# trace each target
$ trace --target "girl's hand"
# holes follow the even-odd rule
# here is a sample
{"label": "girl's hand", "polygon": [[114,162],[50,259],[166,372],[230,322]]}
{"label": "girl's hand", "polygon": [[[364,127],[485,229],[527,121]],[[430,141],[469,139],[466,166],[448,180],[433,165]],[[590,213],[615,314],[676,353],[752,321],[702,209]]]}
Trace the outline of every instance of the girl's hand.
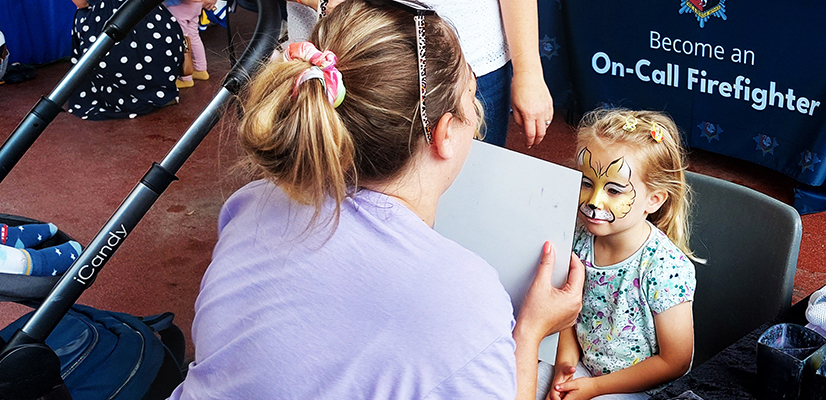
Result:
{"label": "girl's hand", "polygon": [[576,367],[571,365],[560,365],[554,367],[554,376],[551,389],[548,395],[548,400],[560,400],[565,397],[566,393],[556,390],[557,386],[562,384],[571,380],[576,370]]}
{"label": "girl's hand", "polygon": [[217,0],[201,0],[202,4],[202,9],[207,10],[211,10],[213,9],[215,5]]}
{"label": "girl's hand", "polygon": [[550,393],[553,394],[560,394],[559,398],[563,398],[566,400],[588,400],[601,394],[597,385],[595,378],[586,377],[582,377],[559,384],[555,384]]}

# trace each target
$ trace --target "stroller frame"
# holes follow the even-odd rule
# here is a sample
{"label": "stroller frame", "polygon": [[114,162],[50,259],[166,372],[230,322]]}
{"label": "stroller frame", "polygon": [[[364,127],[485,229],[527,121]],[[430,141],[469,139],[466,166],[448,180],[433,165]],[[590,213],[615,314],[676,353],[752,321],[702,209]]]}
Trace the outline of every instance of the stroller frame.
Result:
{"label": "stroller frame", "polygon": [[[276,47],[281,25],[281,12],[277,1],[256,0],[259,12],[255,31],[247,48],[225,78],[221,88],[160,163],[155,162],[58,282],[23,327],[16,332],[7,343],[0,342],[0,397],[8,400],[43,398],[67,399],[71,398],[60,376],[60,363],[54,352],[45,344],[45,340],[80,296],[94,281],[101,270],[167,187],[176,179],[176,173],[222,116],[222,112]],[[114,45],[125,37],[143,17],[164,0],[127,0],[108,21],[101,36],[48,96],[39,101],[0,148],[0,180],[1,182],[57,114],[81,81],[90,74],[99,61]]]}

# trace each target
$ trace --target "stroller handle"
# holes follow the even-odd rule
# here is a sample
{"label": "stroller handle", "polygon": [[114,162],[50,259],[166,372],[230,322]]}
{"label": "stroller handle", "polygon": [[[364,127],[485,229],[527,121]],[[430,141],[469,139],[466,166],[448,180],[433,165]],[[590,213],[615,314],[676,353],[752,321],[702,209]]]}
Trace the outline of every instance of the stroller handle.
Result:
{"label": "stroller handle", "polygon": [[[176,179],[175,174],[184,160],[188,158],[220,117],[220,112],[212,112],[213,117],[197,119],[159,165],[155,163],[77,259],[25,325],[10,339],[10,345],[20,332],[39,342],[44,341],[86,288],[93,282],[103,266],[120,246],[124,240],[113,241],[112,235],[125,239],[127,232],[131,232],[140,220],[172,181]],[[259,16],[252,42],[229,74],[228,84],[236,87],[236,91],[246,83],[263,60],[259,59],[269,56],[276,43],[280,28],[281,14],[278,1],[258,0]],[[218,108],[214,103],[232,100],[223,94],[230,88],[224,87],[206,108],[212,110]],[[202,112],[201,118],[210,113]],[[106,257],[99,256],[106,253]]]}
{"label": "stroller handle", "polygon": [[165,0],[132,0],[123,4],[108,22],[103,32],[118,42],[124,39],[143,17]]}
{"label": "stroller handle", "polygon": [[278,4],[282,1],[258,0],[258,16],[257,25],[250,43],[238,61],[228,74],[222,85],[233,94],[237,95],[239,91],[266,61],[272,53],[277,44],[281,25],[281,11]]}
{"label": "stroller handle", "polygon": [[[52,382],[48,376],[61,373],[53,368],[45,368],[37,362],[46,339],[81,295],[94,281],[98,273],[153,204],[173,180],[178,169],[217,122],[224,107],[267,59],[277,44],[281,23],[281,12],[279,4],[285,0],[258,0],[258,20],[251,42],[239,60],[229,73],[218,93],[206,108],[159,164],[155,162],[149,170],[59,281],[21,329],[17,330],[0,352],[0,394],[10,395],[21,389],[26,395],[37,393],[43,387],[19,388],[21,382],[31,381],[32,375],[42,382]],[[130,0],[128,4],[135,3],[128,13],[147,12],[163,0]],[[128,16],[113,23],[117,34],[133,16]],[[32,360],[27,363],[21,363],[17,360]],[[53,365],[54,359],[46,364]]]}

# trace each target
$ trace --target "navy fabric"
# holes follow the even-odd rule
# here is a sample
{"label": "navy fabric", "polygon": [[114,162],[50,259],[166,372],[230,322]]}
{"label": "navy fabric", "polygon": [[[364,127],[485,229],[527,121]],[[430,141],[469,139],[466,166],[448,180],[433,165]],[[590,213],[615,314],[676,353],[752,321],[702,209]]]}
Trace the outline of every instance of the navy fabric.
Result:
{"label": "navy fabric", "polygon": [[10,0],[0,2],[0,30],[4,34],[10,54],[10,63],[18,62],[26,64],[36,64],[45,63],[69,56],[71,51],[71,33],[73,17],[76,7],[70,0]]}
{"label": "navy fabric", "polygon": [[[688,146],[749,161],[781,172],[806,185],[821,186],[826,179],[826,74],[821,73],[826,61],[826,36],[819,27],[826,10],[826,3],[786,4],[731,2],[727,0],[681,0],[633,4],[600,0],[568,1],[540,0],[540,33],[543,61],[567,59],[568,70],[545,71],[551,90],[571,85],[573,99],[569,102],[579,114],[604,105],[667,111],[684,132]],[[557,90],[553,92],[557,105],[565,104]]]}
{"label": "navy fabric", "polygon": [[823,186],[817,187],[802,185],[794,189],[794,207],[802,215],[820,212],[826,210],[826,187]]}
{"label": "navy fabric", "polygon": [[[181,28],[166,7],[160,5],[149,12],[123,40],[116,44],[94,69],[89,80],[82,83],[68,100],[68,112],[83,119],[99,120],[121,118],[133,118],[169,104],[177,99],[178,91],[175,82],[183,61],[183,34]],[[72,35],[72,62],[77,63],[83,55],[97,40],[103,30],[108,19],[126,0],[88,0],[89,7],[77,10]]]}
{"label": "navy fabric", "polygon": [[488,143],[504,147],[506,143],[508,131],[510,108],[510,95],[512,72],[512,65],[509,61],[506,65],[496,70],[477,78],[477,91],[476,95],[483,105],[485,121],[484,134],[484,141]]}
{"label": "navy fabric", "polygon": [[[73,399],[141,399],[149,389],[160,369],[165,357],[164,345],[151,328],[132,315],[100,310],[80,305],[74,305],[47,339],[46,344],[55,351],[61,361],[61,374]],[[31,314],[27,314],[0,331],[0,337],[6,340],[27,321]]]}

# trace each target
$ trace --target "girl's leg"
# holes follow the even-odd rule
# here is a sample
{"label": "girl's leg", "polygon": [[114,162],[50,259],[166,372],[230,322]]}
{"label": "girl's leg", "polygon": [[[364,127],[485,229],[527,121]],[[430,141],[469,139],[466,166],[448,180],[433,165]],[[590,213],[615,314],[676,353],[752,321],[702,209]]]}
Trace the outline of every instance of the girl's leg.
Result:
{"label": "girl's leg", "polygon": [[[169,7],[168,8],[180,25],[184,35],[189,37],[192,50],[193,63],[196,71],[202,71],[206,69],[206,63],[204,47],[199,35],[198,20],[201,8],[201,3],[197,2],[183,2],[178,5]],[[184,83],[176,82],[178,87],[188,87],[192,86],[192,75],[177,78]],[[202,59],[200,62],[203,69],[199,69],[199,54]]]}
{"label": "girl's leg", "polygon": [[[195,72],[203,72],[207,70],[207,60],[204,46],[199,34],[200,32],[198,20],[200,13],[200,7],[197,14],[187,24],[191,26],[190,30],[192,33],[185,32],[186,35],[190,37],[194,67]],[[198,79],[201,79],[196,74],[192,74]]]}
{"label": "girl's leg", "polygon": [[207,69],[207,62],[205,50],[203,43],[200,37],[199,21],[202,10],[201,2],[188,2],[186,6],[190,7],[188,11],[187,19],[185,20],[186,28],[184,28],[184,34],[190,38],[194,68],[196,72],[192,75],[196,79],[204,79],[197,72],[205,72]]}
{"label": "girl's leg", "polygon": [[553,365],[550,364],[543,361],[539,361],[538,370],[537,383],[537,387],[536,400],[545,400],[547,396],[550,391],[553,378],[554,374]]}

